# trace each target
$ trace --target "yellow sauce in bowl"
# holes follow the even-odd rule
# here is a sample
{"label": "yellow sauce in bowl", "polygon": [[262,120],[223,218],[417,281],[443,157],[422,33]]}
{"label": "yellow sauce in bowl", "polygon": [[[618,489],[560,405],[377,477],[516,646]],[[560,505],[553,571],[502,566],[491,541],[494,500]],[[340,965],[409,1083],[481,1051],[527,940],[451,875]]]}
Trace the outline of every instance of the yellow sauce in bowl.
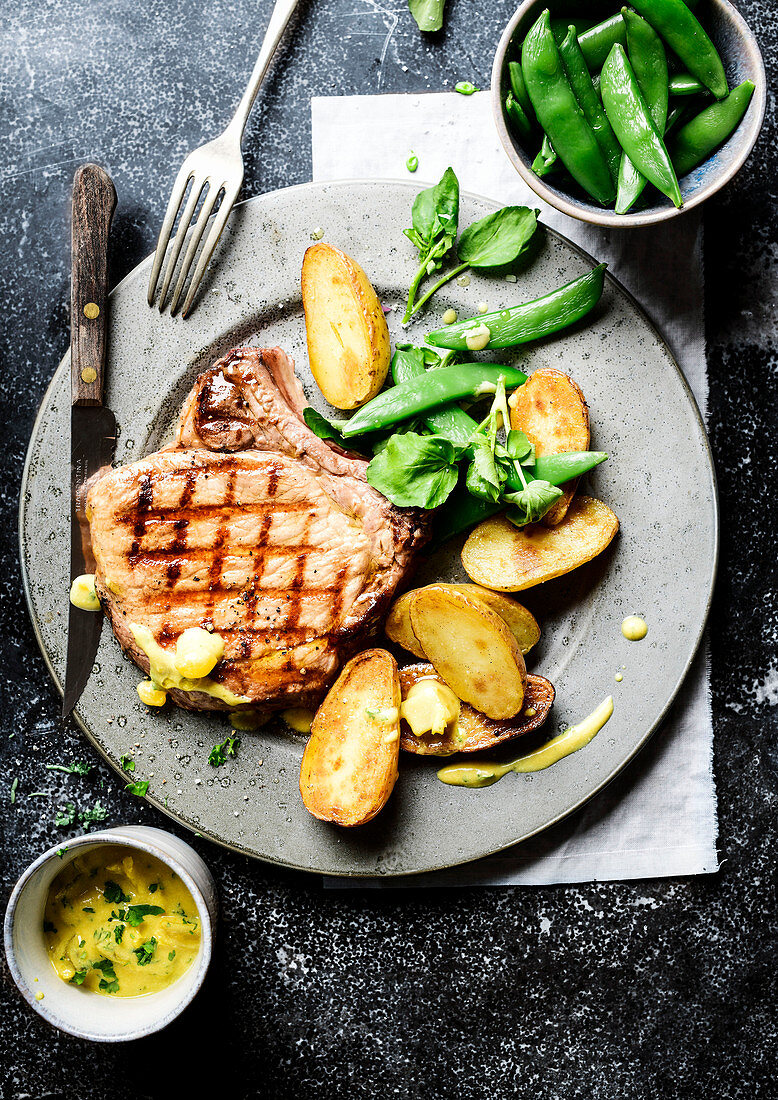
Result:
{"label": "yellow sauce in bowl", "polygon": [[99,994],[122,997],[135,997],[157,992],[173,984],[185,973],[199,953],[201,940],[199,915],[193,898],[181,879],[165,863],[142,851],[119,845],[100,845],[75,858],[53,879],[45,905],[43,932],[49,958],[58,976],[65,982]]}

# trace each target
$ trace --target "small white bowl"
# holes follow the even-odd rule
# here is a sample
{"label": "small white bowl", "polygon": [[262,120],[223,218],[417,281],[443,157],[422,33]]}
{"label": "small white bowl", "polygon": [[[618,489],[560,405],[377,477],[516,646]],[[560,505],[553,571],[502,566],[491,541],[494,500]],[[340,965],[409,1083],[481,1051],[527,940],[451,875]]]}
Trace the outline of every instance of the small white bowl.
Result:
{"label": "small white bowl", "polygon": [[[77,1037],[98,1042],[120,1042],[144,1037],[165,1027],[183,1011],[201,987],[211,959],[218,904],[214,881],[205,863],[189,845],[166,831],[143,826],[125,826],[69,839],[58,849],[54,847],[33,862],[17,883],[9,899],[4,928],[5,948],[10,971],[25,1000],[50,1024]],[[162,861],[180,877],[196,903],[201,922],[201,948],[195,961],[180,979],[163,991],[136,998],[110,998],[89,993],[62,981],[55,972],[48,957],[42,931],[45,903],[52,880],[76,856],[103,844],[120,844],[146,852]],[[56,853],[64,846],[67,850],[61,859]]]}

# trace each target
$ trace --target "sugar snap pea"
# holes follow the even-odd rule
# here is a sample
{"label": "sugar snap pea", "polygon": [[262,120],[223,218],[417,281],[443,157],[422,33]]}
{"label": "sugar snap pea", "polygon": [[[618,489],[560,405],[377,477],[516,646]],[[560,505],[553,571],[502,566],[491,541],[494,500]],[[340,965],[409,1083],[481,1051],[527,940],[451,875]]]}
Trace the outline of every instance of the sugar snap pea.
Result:
{"label": "sugar snap pea", "polygon": [[565,71],[578,103],[586,120],[592,128],[599,146],[606,160],[613,182],[617,181],[622,152],[603,108],[602,103],[594,86],[577,38],[575,25],[570,25],[567,35],[558,47]]}
{"label": "sugar snap pea", "polygon": [[601,74],[601,88],[605,110],[621,145],[637,169],[679,208],[683,202],[675,171],[664,143],[657,131],[623,47],[617,43],[607,58]]}
{"label": "sugar snap pea", "polygon": [[692,75],[697,77],[719,100],[727,95],[728,85],[722,61],[708,34],[683,0],[632,0],[632,5],[654,28],[677,55]]}
{"label": "sugar snap pea", "polygon": [[696,94],[707,93],[708,89],[698,80],[689,73],[677,73],[670,78],[669,83],[669,94],[675,96],[688,96]]}
{"label": "sugar snap pea", "polygon": [[[579,41],[589,69],[593,73],[601,68],[613,45],[617,42],[626,45],[626,31],[621,14],[618,13],[584,31],[579,36]],[[685,0],[688,7],[695,8],[699,0]]]}
{"label": "sugar snap pea", "polygon": [[533,162],[532,167],[533,172],[541,178],[557,170],[559,166],[557,155],[547,136],[548,135],[544,135],[540,151]]}
{"label": "sugar snap pea", "polygon": [[[666,53],[662,42],[654,29],[642,17],[624,7],[622,13],[626,28],[628,54],[638,85],[658,134],[663,134],[665,129],[668,103],[668,71]],[[628,212],[644,189],[647,179],[632,162],[627,153],[623,153],[620,164],[615,212],[622,214]]]}
{"label": "sugar snap pea", "polygon": [[522,46],[522,69],[527,90],[537,119],[552,143],[559,158],[573,177],[597,202],[606,205],[614,199],[615,191],[606,160],[591,127],[582,114],[567,76],[550,28],[548,10],[545,10],[529,31]]}
{"label": "sugar snap pea", "polygon": [[531,120],[533,116],[533,112],[531,102],[528,96],[520,63],[517,61],[511,61],[508,66],[510,86],[514,99],[518,102],[527,117]]}
{"label": "sugar snap pea", "polygon": [[410,379],[383,392],[360,408],[342,428],[342,435],[347,438],[381,429],[389,428],[405,420],[425,414],[428,410],[449,404],[463,398],[476,396],[483,387],[495,386],[502,377],[507,387],[514,388],[524,383],[527,376],[517,369],[509,366],[483,363],[466,363],[427,372],[422,376]]}
{"label": "sugar snap pea", "polygon": [[[435,513],[434,543],[439,544],[467,530],[482,520],[503,510],[504,504],[484,500],[470,494],[463,484],[454,491],[443,506]],[[535,478],[547,481],[553,486],[560,486],[588,472],[609,457],[606,452],[570,452],[553,455],[541,456],[536,461],[534,468],[527,468],[526,475],[528,479]],[[523,487],[518,478],[509,477],[506,483],[509,490],[520,491]]]}
{"label": "sugar snap pea", "polygon": [[[456,402],[428,411],[423,417],[426,426],[435,434],[441,435],[460,446],[467,446],[478,425]],[[416,349],[410,348],[398,347],[392,359],[391,366],[392,377],[396,385],[427,374],[423,357]]]}
{"label": "sugar snap pea", "polygon": [[530,137],[532,130],[531,124],[518,100],[515,98],[512,92],[508,92],[504,101],[505,114],[508,120],[509,128],[513,130],[517,137],[525,140]]}
{"label": "sugar snap pea", "polygon": [[755,86],[751,81],[745,81],[732,90],[726,98],[711,104],[677,131],[670,145],[670,151],[677,174],[682,177],[704,160],[731,135],[742,119],[749,105]]}
{"label": "sugar snap pea", "polygon": [[478,337],[478,349],[511,347],[544,337],[571,325],[591,311],[600,299],[603,288],[606,264],[600,264],[584,275],[540,298],[517,306],[487,314],[445,327],[428,335],[427,341],[430,345],[459,351],[474,350],[473,337]]}

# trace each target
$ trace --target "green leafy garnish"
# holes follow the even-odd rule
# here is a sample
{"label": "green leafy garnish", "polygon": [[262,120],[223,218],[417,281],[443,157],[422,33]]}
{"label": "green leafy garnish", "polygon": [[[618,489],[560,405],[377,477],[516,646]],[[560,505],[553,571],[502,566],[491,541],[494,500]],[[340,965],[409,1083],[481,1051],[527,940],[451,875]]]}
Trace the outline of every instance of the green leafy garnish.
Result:
{"label": "green leafy garnish", "polygon": [[506,517],[517,526],[522,526],[539,521],[563,494],[563,490],[543,480],[531,480],[521,492],[504,494],[504,500],[513,506],[506,511]]}
{"label": "green leafy garnish", "polygon": [[537,211],[526,207],[508,206],[488,215],[468,227],[462,232],[456,247],[459,263],[434,284],[413,306],[409,314],[406,310],[406,321],[423,307],[436,291],[452,279],[471,269],[485,270],[505,267],[516,262],[527,249],[537,228]]}
{"label": "green leafy garnish", "polygon": [[134,759],[128,755],[122,755],[120,759],[121,767],[127,772],[133,773],[136,767]]}
{"label": "green leafy garnish", "polygon": [[95,912],[94,908],[90,907],[82,907],[82,911],[86,913],[93,913]]}
{"label": "green leafy garnish", "polygon": [[443,259],[453,246],[457,231],[459,206],[459,183],[453,170],[449,166],[438,184],[422,191],[417,195],[412,208],[412,228],[404,230],[405,234],[419,251],[420,265],[411,283],[403,322],[407,322],[413,314],[416,292],[423,279],[441,267]]}
{"label": "green leafy garnish", "polygon": [[408,0],[409,9],[420,30],[424,32],[435,32],[441,30],[443,25],[443,14],[446,0]]}
{"label": "green leafy garnish", "polygon": [[76,805],[72,802],[67,802],[65,806],[59,808],[55,816],[54,822],[56,826],[63,827],[72,825],[76,822],[77,816]]}
{"label": "green leafy garnish", "polygon": [[93,968],[102,972],[103,976],[99,982],[99,989],[109,993],[115,993],[119,991],[119,985],[115,971],[113,962],[108,959],[104,958],[92,964]]}
{"label": "green leafy garnish", "polygon": [[111,903],[122,903],[131,901],[131,896],[124,893],[118,884],[111,880],[107,880],[104,885],[104,896],[106,900]]}
{"label": "green leafy garnish", "polygon": [[137,956],[137,965],[144,966],[149,964],[153,958],[157,943],[156,939],[153,937],[132,952]]}
{"label": "green leafy garnish", "polygon": [[143,922],[146,916],[153,915],[163,915],[165,911],[162,907],[153,905],[143,904],[128,906],[126,910],[120,911],[120,919],[124,920],[131,927],[137,927]]}
{"label": "green leafy garnish", "polygon": [[[159,886],[159,883],[151,883],[149,886],[149,892],[154,893],[158,890]],[[130,899],[125,899],[128,900]]]}
{"label": "green leafy garnish", "polygon": [[76,971],[69,980],[69,984],[73,984],[77,986],[82,985],[87,975],[88,968],[77,970]]}
{"label": "green leafy garnish", "polygon": [[168,957],[168,961],[173,961],[174,957],[175,959],[176,952],[177,951],[173,950],[169,952]]}
{"label": "green leafy garnish", "polygon": [[68,847],[65,847],[57,849],[56,853],[60,861],[68,851]]}
{"label": "green leafy garnish", "polygon": [[214,746],[209,755],[208,761],[211,766],[216,767],[220,766],[226,763],[227,756],[235,757],[238,749],[241,743],[241,739],[228,736],[225,741]]}
{"label": "green leafy garnish", "polygon": [[69,774],[74,774],[83,777],[88,776],[94,769],[97,765],[78,761],[74,761],[67,765],[49,764],[45,765],[48,770],[59,771]]}
{"label": "green leafy garnish", "polygon": [[94,824],[104,821],[108,815],[108,810],[97,800],[92,810],[82,811],[78,812],[78,818],[80,822],[86,825]]}
{"label": "green leafy garnish", "polygon": [[19,783],[19,778],[15,777],[11,784],[10,791],[10,800],[11,804],[14,804],[16,800],[16,794]]}
{"label": "green leafy garnish", "polygon": [[125,786],[125,790],[139,797],[145,797],[148,791],[149,785],[149,780],[140,780],[129,783]]}
{"label": "green leafy garnish", "polygon": [[462,451],[443,436],[431,435],[424,436],[409,432],[392,436],[385,447],[368,465],[367,481],[392,502],[401,507],[436,508],[446,500],[456,484],[458,476],[457,462]]}
{"label": "green leafy garnish", "polygon": [[121,944],[125,928],[125,924],[121,924],[117,924],[113,932],[114,937],[116,944]]}

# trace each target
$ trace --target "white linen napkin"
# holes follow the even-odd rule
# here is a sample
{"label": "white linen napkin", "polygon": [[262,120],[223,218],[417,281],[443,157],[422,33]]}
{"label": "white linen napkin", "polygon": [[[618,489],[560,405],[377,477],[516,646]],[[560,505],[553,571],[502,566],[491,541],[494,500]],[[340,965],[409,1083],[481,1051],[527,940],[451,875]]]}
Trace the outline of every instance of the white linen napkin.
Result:
{"label": "white linen napkin", "polygon": [[[488,91],[466,97],[453,93],[312,98],[313,179],[321,181],[349,178],[412,178],[421,187],[436,182],[450,163],[463,188],[505,204],[541,206],[541,218],[603,261],[635,296],[668,341],[705,415],[708,389],[705,355],[701,220],[697,210],[653,228],[614,231],[585,225],[548,207],[521,181],[500,146],[492,118]],[[447,871],[387,880],[325,879],[326,886],[398,887],[519,884],[525,885],[673,876],[715,872],[718,868],[716,801],[712,764],[712,724],[706,643],[686,680],[671,715],[643,752],[616,780],[578,812],[542,834],[499,855]],[[420,159],[417,173],[411,177],[404,166],[411,151]]]}

